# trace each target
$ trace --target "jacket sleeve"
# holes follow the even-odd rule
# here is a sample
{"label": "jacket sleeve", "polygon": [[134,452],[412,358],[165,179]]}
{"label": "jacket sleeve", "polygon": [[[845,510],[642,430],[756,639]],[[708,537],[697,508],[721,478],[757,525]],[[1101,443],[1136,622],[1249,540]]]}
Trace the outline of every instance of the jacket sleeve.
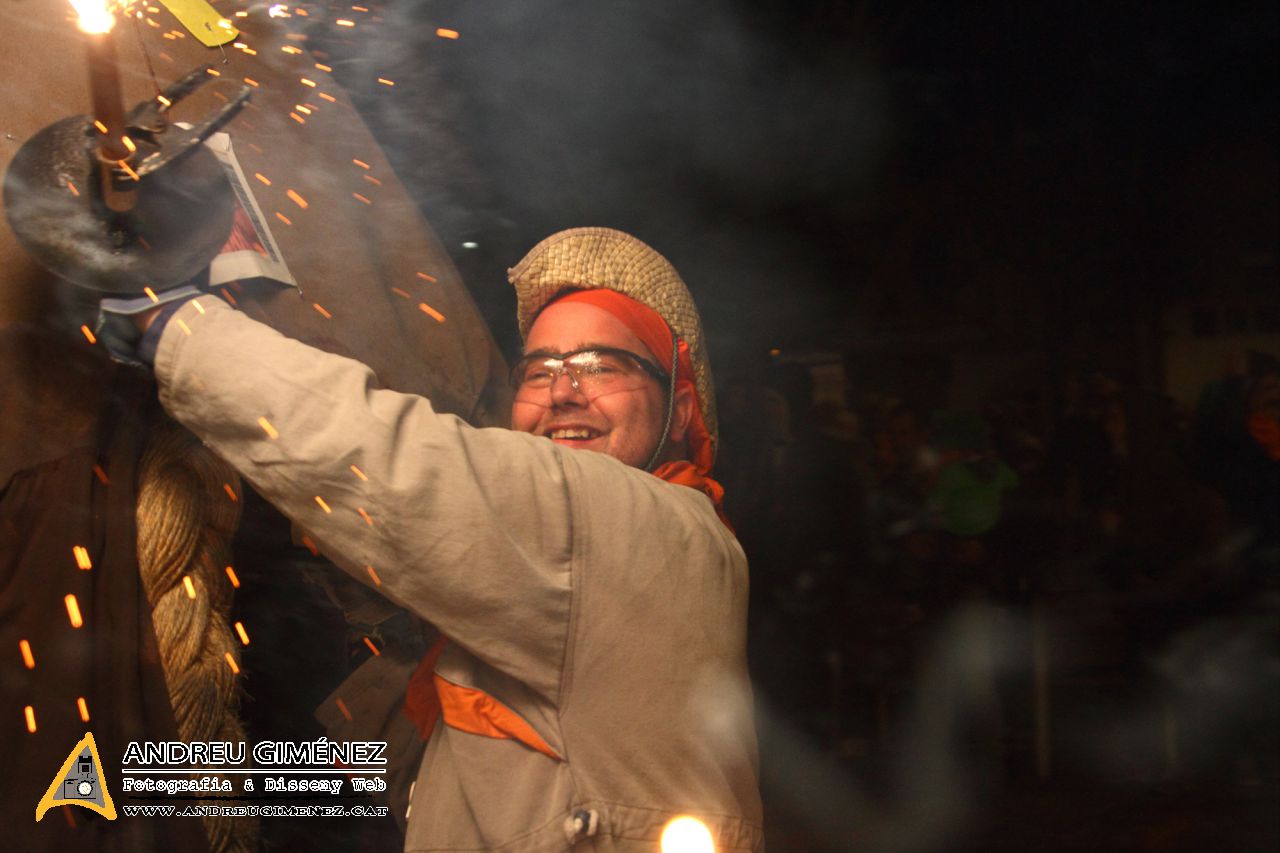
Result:
{"label": "jacket sleeve", "polygon": [[436,413],[427,399],[381,389],[367,366],[293,341],[208,296],[185,305],[164,330],[155,362],[161,400],[168,412],[237,468],[267,500],[311,533],[321,551],[343,569],[439,627],[447,636],[496,668],[514,676],[555,702],[569,623],[572,520],[562,461],[551,442],[510,430],[473,428],[454,416]]}

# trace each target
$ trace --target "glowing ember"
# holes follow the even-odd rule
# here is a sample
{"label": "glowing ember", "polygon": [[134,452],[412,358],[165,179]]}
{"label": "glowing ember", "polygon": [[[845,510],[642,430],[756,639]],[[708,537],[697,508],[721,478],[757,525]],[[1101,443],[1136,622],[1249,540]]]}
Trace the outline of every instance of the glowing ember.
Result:
{"label": "glowing ember", "polygon": [[85,547],[77,545],[73,547],[73,553],[77,564],[80,570],[90,570],[93,566],[88,552]]}
{"label": "glowing ember", "polygon": [[365,636],[363,639],[365,644],[371,651],[375,656],[380,656],[381,652],[375,645],[369,637]]}
{"label": "glowing ember", "polygon": [[237,589],[240,587],[240,581],[232,566],[229,565],[225,567],[225,571],[232,586]]}
{"label": "glowing ember", "polygon": [[305,124],[305,119],[298,115],[294,112],[290,112],[289,116],[296,121],[301,124]]}
{"label": "glowing ember", "polygon": [[107,126],[99,120],[95,119],[93,123],[94,127],[101,133],[106,134],[108,130]]}
{"label": "glowing ember", "polygon": [[332,72],[332,68],[326,64],[316,63],[314,67],[320,70],[327,72]]}
{"label": "glowing ember", "polygon": [[324,92],[318,92],[318,95],[320,98],[332,103],[336,103],[336,98]]}
{"label": "glowing ember", "polygon": [[394,87],[396,82],[385,78],[377,77],[377,82],[384,85]]}
{"label": "glowing ember", "polygon": [[78,697],[76,701],[78,711],[82,722],[88,723],[90,721],[90,717],[86,701],[84,697]]}
{"label": "glowing ember", "polygon": [[144,287],[144,292],[148,297],[154,304],[159,304],[158,298],[153,289],[149,287]]}
{"label": "glowing ember", "polygon": [[353,27],[356,25],[353,21],[345,19],[338,19],[334,22],[337,26],[348,27]]}
{"label": "glowing ember", "polygon": [[271,440],[275,440],[279,436],[278,432],[270,422],[264,417],[259,417],[257,422]]}
{"label": "glowing ember", "polygon": [[448,39],[455,40],[459,38],[459,33],[455,30],[444,28],[438,28],[436,34],[438,37]]}
{"label": "glowing ember", "polygon": [[182,582],[188,598],[193,600],[198,596],[193,581],[189,575],[183,575]]}
{"label": "glowing ember", "polygon": [[108,33],[114,25],[115,21],[109,4],[104,0],[70,0],[72,6],[79,15],[77,25],[82,31],[89,34],[101,34]]}
{"label": "glowing ember", "polygon": [[121,137],[121,141],[131,154],[136,152],[137,148],[135,143],[127,135]]}
{"label": "glowing ember", "polygon": [[663,830],[660,841],[661,853],[715,853],[715,846],[710,831],[702,821],[690,816],[680,816],[669,822]]}
{"label": "glowing ember", "polygon": [[257,81],[251,78],[245,77],[244,82],[249,85],[256,88],[260,85]]}
{"label": "glowing ember", "polygon": [[243,645],[249,645],[250,641],[246,630],[241,622],[237,621],[234,626],[237,633]]}
{"label": "glowing ember", "polygon": [[313,303],[313,308],[324,317],[327,319],[332,319],[332,314],[322,306],[317,303]]}
{"label": "glowing ember", "polygon": [[[26,668],[31,669],[35,669],[35,662],[32,650],[28,641],[24,639],[19,642],[21,655]],[[372,571],[371,566],[369,571]]]}
{"label": "glowing ember", "polygon": [[314,81],[308,78],[300,78],[300,81],[303,85],[314,88],[318,85]]}
{"label": "glowing ember", "polygon": [[234,673],[238,675],[240,673],[240,669],[236,661],[231,652],[225,652],[224,658]]}
{"label": "glowing ember", "polygon": [[419,304],[419,309],[430,316],[438,322],[442,323],[445,322],[445,317],[437,311],[424,302]]}
{"label": "glowing ember", "polygon": [[315,496],[315,501],[321,508],[326,514],[331,514],[332,511],[329,505],[319,496]]}
{"label": "glowing ember", "polygon": [[33,734],[37,731],[37,727],[34,709],[32,706],[28,705],[24,707],[24,713],[28,732]]}
{"label": "glowing ember", "polygon": [[358,467],[353,464],[349,466],[352,471],[357,477],[363,481],[368,482],[369,480],[368,476]]}
{"label": "glowing ember", "polygon": [[271,186],[271,181],[260,173],[255,172],[254,177],[265,185],[267,186]]}
{"label": "glowing ember", "polygon": [[82,332],[90,344],[96,344],[96,338],[87,325],[82,325],[80,328]]}
{"label": "glowing ember", "polygon": [[305,199],[293,189],[289,189],[286,193],[287,197],[289,198],[302,209],[307,209],[309,205]]}
{"label": "glowing ember", "polygon": [[69,594],[64,597],[64,601],[70,622],[73,628],[79,628],[84,624],[75,594]]}

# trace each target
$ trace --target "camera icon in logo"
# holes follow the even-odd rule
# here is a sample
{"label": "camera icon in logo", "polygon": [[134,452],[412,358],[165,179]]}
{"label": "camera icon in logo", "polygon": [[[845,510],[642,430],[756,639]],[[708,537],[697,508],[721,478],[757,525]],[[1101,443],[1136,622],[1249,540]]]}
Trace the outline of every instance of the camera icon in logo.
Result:
{"label": "camera icon in logo", "polygon": [[91,758],[87,755],[82,755],[76,763],[75,770],[63,781],[63,798],[72,799],[90,799],[95,797],[95,774]]}

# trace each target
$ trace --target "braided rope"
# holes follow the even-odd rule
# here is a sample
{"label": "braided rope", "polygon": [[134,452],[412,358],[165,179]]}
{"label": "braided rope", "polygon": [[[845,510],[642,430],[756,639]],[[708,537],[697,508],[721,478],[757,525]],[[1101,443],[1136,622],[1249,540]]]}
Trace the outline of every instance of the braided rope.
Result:
{"label": "braided rope", "polygon": [[[239,478],[231,467],[202,446],[193,435],[175,424],[159,430],[140,462],[137,510],[137,544],[140,573],[150,606],[162,665],[180,738],[185,741],[244,741],[244,730],[238,716],[239,697],[236,676],[226,659],[228,652],[238,665],[239,653],[228,623],[233,592],[219,569],[230,562],[230,543],[240,517],[239,503],[228,498],[223,484],[239,487]],[[258,824],[249,817],[203,816],[204,826],[213,853],[257,850]],[[195,595],[189,595],[184,578],[189,578]]]}

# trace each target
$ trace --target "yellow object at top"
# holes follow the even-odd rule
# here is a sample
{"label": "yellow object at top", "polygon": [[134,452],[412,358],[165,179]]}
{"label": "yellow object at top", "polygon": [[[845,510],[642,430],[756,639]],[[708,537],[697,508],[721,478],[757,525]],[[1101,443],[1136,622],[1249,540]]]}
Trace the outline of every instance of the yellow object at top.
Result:
{"label": "yellow object at top", "polygon": [[191,34],[207,47],[215,47],[230,42],[238,36],[239,32],[229,20],[223,16],[206,0],[160,0],[161,4],[170,11]]}

